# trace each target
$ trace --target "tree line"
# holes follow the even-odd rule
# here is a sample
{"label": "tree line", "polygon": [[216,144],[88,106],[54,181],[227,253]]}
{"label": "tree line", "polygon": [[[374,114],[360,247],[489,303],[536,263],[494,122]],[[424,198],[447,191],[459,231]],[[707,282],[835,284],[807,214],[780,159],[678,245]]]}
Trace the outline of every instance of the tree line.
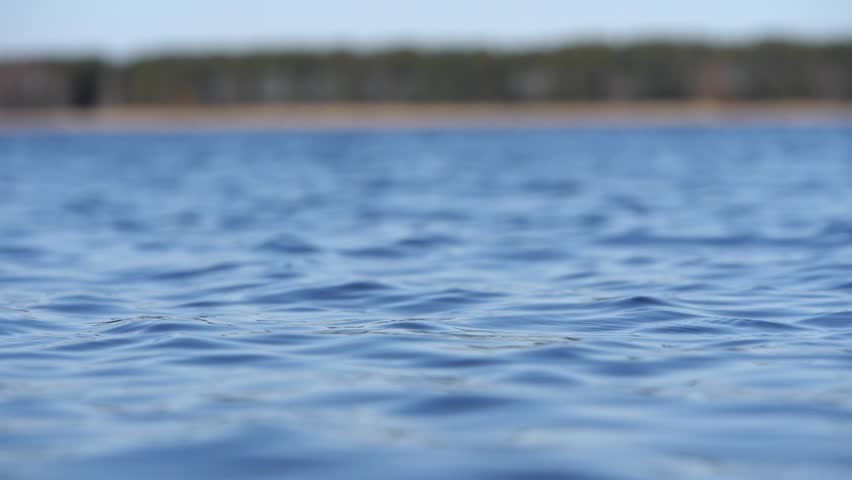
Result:
{"label": "tree line", "polygon": [[149,56],[118,65],[97,58],[28,60],[0,63],[0,107],[93,107],[101,105],[145,105],[152,106],[263,104],[339,102],[526,102],[612,100],[676,100],[699,99],[738,100],[813,99],[852,100],[852,40],[818,44],[780,40],[769,40],[742,45],[721,45],[696,42],[648,41],[620,45],[592,42],[521,51],[474,49],[427,50],[402,48],[368,52],[346,51],[268,51],[225,54],[172,54]]}

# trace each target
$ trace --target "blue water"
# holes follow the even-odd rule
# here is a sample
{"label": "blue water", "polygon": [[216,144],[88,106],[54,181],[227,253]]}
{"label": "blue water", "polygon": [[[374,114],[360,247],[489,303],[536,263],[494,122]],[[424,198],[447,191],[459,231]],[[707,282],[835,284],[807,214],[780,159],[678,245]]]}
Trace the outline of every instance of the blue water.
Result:
{"label": "blue water", "polygon": [[852,478],[852,126],[826,123],[807,126],[742,125],[738,126],[456,130],[121,133],[5,132],[0,142],[0,478],[324,478],[841,479]]}

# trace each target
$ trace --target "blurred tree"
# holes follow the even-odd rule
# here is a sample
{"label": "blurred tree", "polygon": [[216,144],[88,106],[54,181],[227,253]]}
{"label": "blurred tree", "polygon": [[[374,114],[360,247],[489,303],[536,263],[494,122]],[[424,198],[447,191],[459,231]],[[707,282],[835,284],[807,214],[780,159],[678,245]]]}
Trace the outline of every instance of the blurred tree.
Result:
{"label": "blurred tree", "polygon": [[852,96],[852,41],[817,44],[770,39],[746,45],[725,46],[666,40],[650,40],[626,44],[595,42],[576,43],[557,48],[520,51],[392,49],[372,52],[332,51],[264,51],[225,55],[217,54],[165,55],[142,58],[124,65],[111,65],[97,59],[9,63],[0,65],[0,106],[71,106],[88,109],[101,103],[141,105],[193,105],[262,104],[292,102],[514,102],[534,101],[726,99],[731,100],[818,99],[849,100]]}

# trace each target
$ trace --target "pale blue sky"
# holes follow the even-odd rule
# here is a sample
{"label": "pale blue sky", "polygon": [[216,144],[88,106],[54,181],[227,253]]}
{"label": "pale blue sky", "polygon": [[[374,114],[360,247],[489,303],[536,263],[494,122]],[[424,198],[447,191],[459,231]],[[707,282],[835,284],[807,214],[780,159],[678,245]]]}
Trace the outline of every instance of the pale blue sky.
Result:
{"label": "pale blue sky", "polygon": [[162,49],[278,47],[299,45],[369,47],[403,43],[419,45],[490,44],[509,47],[589,37],[616,39],[653,35],[688,35],[736,40],[774,34],[784,34],[817,38],[852,36],[852,0],[582,0],[426,0],[158,0],[136,1],[104,0],[0,0],[0,55],[10,56],[49,52],[89,52],[121,57]]}

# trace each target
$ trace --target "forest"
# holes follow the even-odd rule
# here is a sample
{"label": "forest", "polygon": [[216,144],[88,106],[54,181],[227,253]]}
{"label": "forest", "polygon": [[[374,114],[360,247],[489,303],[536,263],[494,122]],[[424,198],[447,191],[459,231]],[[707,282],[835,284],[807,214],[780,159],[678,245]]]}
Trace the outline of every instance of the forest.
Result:
{"label": "forest", "polygon": [[434,103],[439,102],[527,102],[629,100],[849,100],[852,95],[852,42],[810,43],[778,39],[739,45],[726,45],[681,41],[646,41],[630,43],[582,42],[557,47],[521,50],[392,48],[373,51],[338,50],[334,51],[289,50],[228,53],[182,53],[151,55],[115,63],[101,58],[46,58],[0,61],[0,108],[131,106],[198,106],[346,102]]}

